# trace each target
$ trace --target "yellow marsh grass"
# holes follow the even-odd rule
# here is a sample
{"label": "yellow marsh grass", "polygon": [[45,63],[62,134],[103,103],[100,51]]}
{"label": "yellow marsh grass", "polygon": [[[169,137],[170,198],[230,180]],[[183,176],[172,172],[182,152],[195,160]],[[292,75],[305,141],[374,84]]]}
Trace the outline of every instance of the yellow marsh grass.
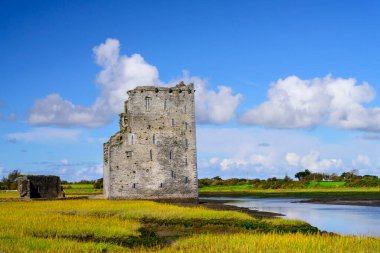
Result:
{"label": "yellow marsh grass", "polygon": [[[180,238],[175,244],[161,249],[156,248],[148,249],[141,248],[127,249],[109,241],[115,238],[124,238],[135,235],[139,235],[138,229],[141,225],[138,220],[143,217],[161,219],[237,219],[245,220],[253,218],[243,213],[228,211],[217,211],[196,207],[183,207],[146,201],[118,201],[96,200],[66,200],[64,201],[37,201],[15,202],[0,202],[0,252],[101,252],[104,248],[109,252],[137,252],[141,251],[186,252],[336,252],[380,252],[379,240],[364,238],[311,235],[302,235],[256,234],[248,233],[214,235],[210,234],[197,235],[187,238]],[[279,219],[265,221],[274,225],[291,224],[297,225],[304,223],[300,221],[291,221]],[[82,241],[76,239],[89,238],[97,241]]]}
{"label": "yellow marsh grass", "polygon": [[[0,252],[84,252],[99,251],[103,249],[119,252],[123,249],[108,242],[116,238],[126,238],[130,236],[141,234],[137,231],[140,226],[138,219],[145,217],[161,219],[189,218],[206,219],[253,219],[249,216],[242,213],[227,211],[221,212],[199,208],[181,207],[147,201],[118,201],[96,200],[66,200],[64,201],[31,201],[9,202],[0,202]],[[77,240],[90,239],[98,242],[81,242]],[[130,250],[124,247],[125,252]]]}
{"label": "yellow marsh grass", "polygon": [[215,253],[219,252],[228,253],[250,252],[263,253],[326,253],[345,253],[352,252],[359,253],[361,252],[376,253],[380,252],[380,240],[372,238],[345,236],[313,235],[297,234],[265,234],[239,233],[238,234],[220,235],[210,234],[196,235],[192,237],[180,240],[171,246],[160,250],[162,252],[206,252]]}
{"label": "yellow marsh grass", "polygon": [[[204,220],[213,219],[237,219],[241,220],[254,219],[247,214],[229,211],[217,211],[211,210],[201,207],[181,207],[169,204],[159,203],[148,201],[120,201],[98,200],[88,200],[86,201],[63,201],[59,203],[67,202],[62,206],[54,210],[58,211],[68,213],[92,216],[105,217],[115,215],[127,219],[153,218],[160,219],[206,219]],[[65,204],[68,203],[79,203],[75,205],[70,204]]]}
{"label": "yellow marsh grass", "polygon": [[19,196],[18,192],[16,191],[0,191],[0,199],[5,198],[18,198]]}

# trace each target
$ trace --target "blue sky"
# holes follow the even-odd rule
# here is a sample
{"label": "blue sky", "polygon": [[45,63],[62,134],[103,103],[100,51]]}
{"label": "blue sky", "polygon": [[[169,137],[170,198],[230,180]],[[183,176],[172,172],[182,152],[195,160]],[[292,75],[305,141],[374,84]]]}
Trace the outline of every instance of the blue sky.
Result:
{"label": "blue sky", "polygon": [[306,168],[320,172],[337,173],[356,168],[362,174],[380,175],[380,103],[378,93],[380,89],[380,49],[380,4],[376,1],[176,1],[0,1],[0,139],[0,177],[18,168],[25,173],[59,175],[66,180],[92,179],[101,177],[102,143],[119,128],[117,115],[128,90],[138,85],[170,85],[182,80],[195,82],[197,90],[197,117],[198,165],[200,177],[220,176],[225,177],[264,177],[291,175]]}

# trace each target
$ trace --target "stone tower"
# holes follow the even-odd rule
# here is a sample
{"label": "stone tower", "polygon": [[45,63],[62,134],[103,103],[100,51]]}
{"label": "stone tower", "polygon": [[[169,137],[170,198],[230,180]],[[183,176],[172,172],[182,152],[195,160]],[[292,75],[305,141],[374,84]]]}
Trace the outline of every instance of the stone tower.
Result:
{"label": "stone tower", "polygon": [[120,115],[120,131],[113,135],[108,142],[104,143],[104,158],[103,177],[104,192],[106,199],[160,199],[165,200],[198,202],[198,192],[195,123],[194,90],[193,84],[186,85],[182,82],[174,87],[139,86],[133,90],[128,91],[129,98],[125,103],[125,110]]}

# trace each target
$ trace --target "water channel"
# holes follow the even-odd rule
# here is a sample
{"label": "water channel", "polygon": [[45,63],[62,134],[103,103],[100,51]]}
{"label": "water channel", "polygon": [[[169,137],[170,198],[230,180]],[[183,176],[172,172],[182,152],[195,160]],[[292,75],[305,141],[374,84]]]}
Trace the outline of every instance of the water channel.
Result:
{"label": "water channel", "polygon": [[225,204],[248,208],[252,210],[271,212],[283,214],[285,219],[296,219],[305,221],[312,225],[317,227],[321,230],[338,233],[344,235],[360,235],[380,237],[380,207],[374,206],[337,205],[331,204],[301,203],[298,202],[304,199],[294,198],[252,198],[246,197],[242,198],[238,197],[233,198],[216,197],[214,198],[201,198],[205,200],[219,200],[224,201]]}

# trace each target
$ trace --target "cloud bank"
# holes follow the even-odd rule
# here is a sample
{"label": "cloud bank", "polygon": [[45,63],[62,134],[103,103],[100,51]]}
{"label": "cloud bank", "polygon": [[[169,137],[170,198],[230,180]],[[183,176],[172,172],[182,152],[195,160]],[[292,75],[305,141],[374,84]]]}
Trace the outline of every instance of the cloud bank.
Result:
{"label": "cloud bank", "polygon": [[307,128],[314,127],[321,124],[343,129],[352,129],[368,131],[380,131],[380,108],[376,107],[372,108],[365,107],[364,104],[372,101],[376,94],[374,89],[367,83],[357,84],[356,79],[333,78],[330,74],[323,78],[316,78],[309,80],[303,80],[295,76],[290,76],[284,79],[280,79],[274,83],[272,85],[268,92],[268,100],[257,107],[250,109],[241,116],[240,122],[244,124],[255,125],[259,125],[276,128]]}
{"label": "cloud bank", "polygon": [[292,178],[296,172],[308,169],[314,172],[327,173],[340,173],[354,169],[358,169],[361,175],[367,174],[380,175],[380,164],[378,154],[378,143],[354,137],[334,143],[325,143],[317,137],[310,135],[308,131],[296,131],[284,129],[270,129],[253,127],[241,128],[215,128],[200,126],[197,130],[198,166],[200,178],[219,175],[225,178],[234,177],[241,177],[262,178],[274,177],[283,178],[286,174]]}
{"label": "cloud bank", "polygon": [[6,139],[11,142],[17,142],[21,141],[26,142],[72,142],[78,140],[82,132],[80,130],[72,129],[61,129],[42,127],[34,128],[29,131],[12,133],[5,135]]}
{"label": "cloud bank", "polygon": [[[126,92],[138,86],[145,85],[167,85],[174,84],[174,81],[167,83],[162,82],[159,78],[159,73],[156,67],[146,62],[142,56],[138,54],[134,54],[130,56],[120,54],[120,42],[116,39],[107,39],[105,42],[93,48],[93,52],[96,60],[96,64],[100,66],[101,70],[96,79],[96,83],[100,88],[100,93],[93,104],[88,107],[74,104],[68,100],[63,98],[58,94],[50,94],[43,98],[36,101],[29,114],[28,122],[33,125],[77,126],[94,128],[101,126],[109,122],[119,113],[123,111],[123,103],[128,97]],[[199,77],[191,77],[185,71],[184,75],[176,81],[183,80],[186,82],[193,82],[196,90],[196,114],[199,123],[213,123],[218,124],[225,123],[233,118],[237,107],[241,101],[242,96],[239,94],[234,95],[231,87],[219,86],[217,91],[209,90],[207,80]]]}

